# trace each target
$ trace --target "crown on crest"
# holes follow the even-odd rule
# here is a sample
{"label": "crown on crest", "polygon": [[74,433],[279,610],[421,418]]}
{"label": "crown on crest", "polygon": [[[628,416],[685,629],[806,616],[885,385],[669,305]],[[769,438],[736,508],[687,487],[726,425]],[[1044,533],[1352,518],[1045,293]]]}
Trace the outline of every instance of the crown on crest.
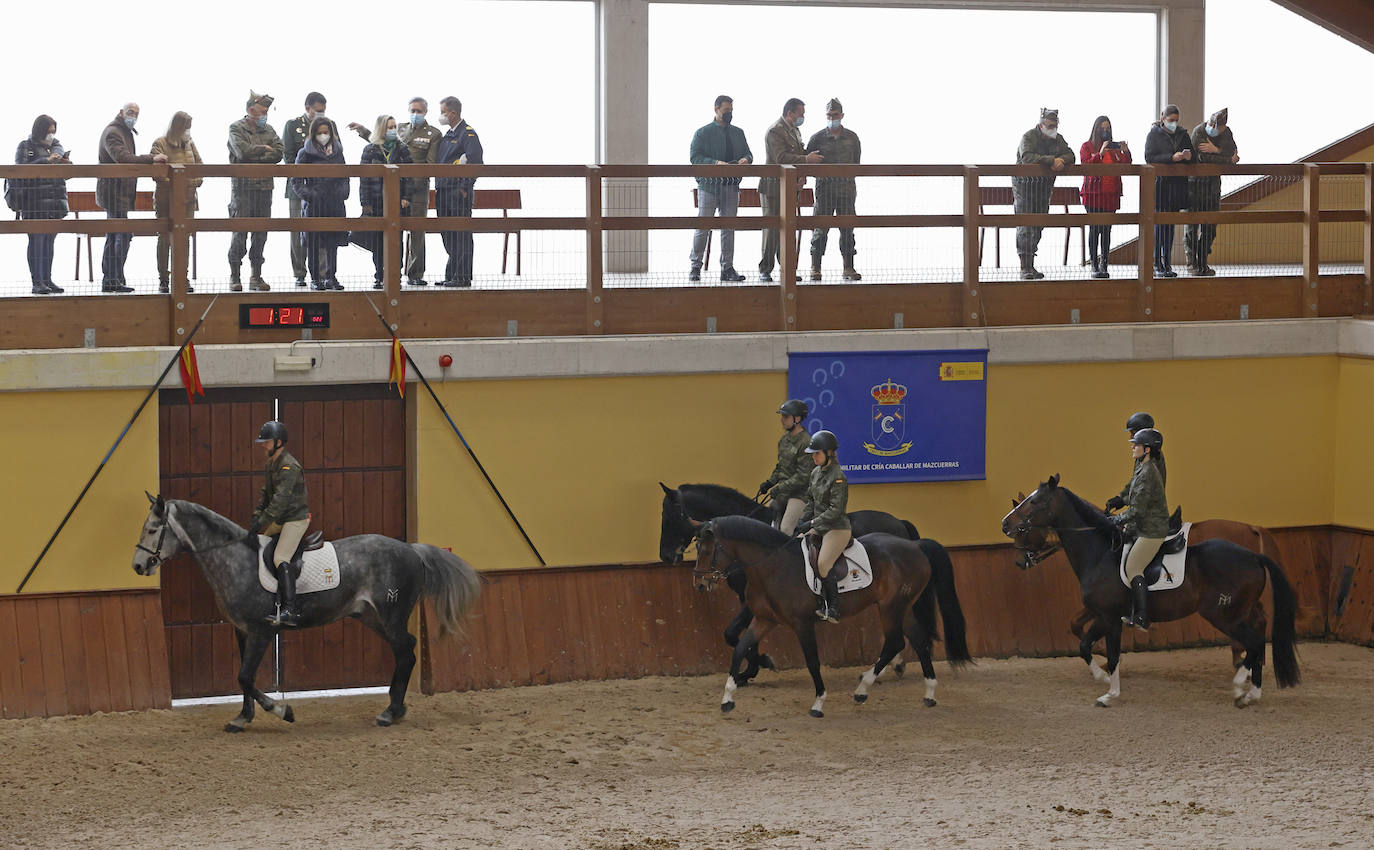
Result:
{"label": "crown on crest", "polygon": [[907,393],[907,386],[896,384],[889,378],[886,382],[871,387],[871,396],[881,405],[895,405],[901,403]]}

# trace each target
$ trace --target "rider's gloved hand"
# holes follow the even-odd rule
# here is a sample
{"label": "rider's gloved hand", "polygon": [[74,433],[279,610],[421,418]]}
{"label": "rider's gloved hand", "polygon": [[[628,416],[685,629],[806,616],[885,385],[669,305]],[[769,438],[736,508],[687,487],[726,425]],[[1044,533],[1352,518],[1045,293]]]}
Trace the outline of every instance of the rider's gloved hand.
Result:
{"label": "rider's gloved hand", "polygon": [[1124,499],[1118,495],[1110,498],[1105,505],[1105,512],[1110,513],[1113,511],[1119,510],[1125,506]]}
{"label": "rider's gloved hand", "polygon": [[760,484],[756,497],[765,493],[770,489],[772,483],[771,479]]}
{"label": "rider's gloved hand", "polygon": [[258,535],[258,526],[255,521],[248,530],[243,541],[252,549],[256,551],[259,547],[260,543]]}
{"label": "rider's gloved hand", "polygon": [[812,526],[812,522],[808,520],[805,520],[798,523],[796,527],[796,533],[799,535],[805,534],[811,531]]}

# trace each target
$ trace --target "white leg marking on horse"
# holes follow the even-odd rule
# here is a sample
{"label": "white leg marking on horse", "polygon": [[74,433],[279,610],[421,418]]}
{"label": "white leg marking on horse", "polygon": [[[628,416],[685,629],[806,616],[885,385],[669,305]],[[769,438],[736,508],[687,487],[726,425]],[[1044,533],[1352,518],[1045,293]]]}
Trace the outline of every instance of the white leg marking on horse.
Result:
{"label": "white leg marking on horse", "polygon": [[1107,707],[1116,699],[1120,697],[1120,683],[1119,681],[1120,669],[1119,663],[1117,667],[1110,675],[1110,683],[1108,692],[1097,699],[1097,704],[1103,707]]}
{"label": "white leg marking on horse", "polygon": [[811,709],[813,716],[820,716],[823,712],[823,705],[827,695],[826,693],[821,693],[815,700]]}
{"label": "white leg marking on horse", "polygon": [[726,704],[733,703],[733,696],[737,687],[733,675],[727,675],[727,680],[722,701],[722,705]]}
{"label": "white leg marking on horse", "polygon": [[1236,672],[1232,680],[1233,690],[1233,698],[1240,699],[1245,692],[1245,688],[1246,682],[1251,678],[1251,672],[1248,667],[1243,664]]}
{"label": "white leg marking on horse", "polygon": [[1242,696],[1237,696],[1234,702],[1237,708],[1243,708],[1258,702],[1261,697],[1261,688],[1253,686],[1253,683],[1248,691]]}
{"label": "white leg marking on horse", "polygon": [[1106,683],[1110,681],[1110,676],[1105,672],[1098,659],[1094,656],[1089,663],[1090,671],[1093,679],[1100,682]]}
{"label": "white leg marking on horse", "polygon": [[924,699],[934,701],[935,695],[935,691],[937,684],[937,679],[933,678],[924,678],[925,686],[925,695]]}
{"label": "white leg marking on horse", "polygon": [[282,701],[276,701],[271,708],[272,713],[279,717],[284,718],[288,707],[286,703]]}
{"label": "white leg marking on horse", "polygon": [[241,729],[246,727],[248,721],[246,720],[241,715],[233,718],[228,725]]}
{"label": "white leg marking on horse", "polygon": [[859,683],[854,693],[856,699],[866,698],[868,693],[868,689],[877,679],[877,674],[872,667],[863,673],[860,678]]}

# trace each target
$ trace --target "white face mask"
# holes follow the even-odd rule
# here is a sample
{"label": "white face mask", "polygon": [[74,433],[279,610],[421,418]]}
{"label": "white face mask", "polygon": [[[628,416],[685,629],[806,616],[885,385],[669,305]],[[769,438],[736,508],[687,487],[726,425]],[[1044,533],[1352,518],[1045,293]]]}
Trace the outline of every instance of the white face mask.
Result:
{"label": "white face mask", "polygon": [[54,134],[50,133],[44,137],[44,145],[50,146],[55,142],[55,138]]}
{"label": "white face mask", "polygon": [[327,145],[330,141],[331,135],[327,133],[319,133],[314,137],[318,145],[323,146]]}
{"label": "white face mask", "polygon": [[1058,137],[1058,132],[1057,127],[1052,129],[1042,125],[1040,127],[1041,132],[1048,138],[1052,139]]}

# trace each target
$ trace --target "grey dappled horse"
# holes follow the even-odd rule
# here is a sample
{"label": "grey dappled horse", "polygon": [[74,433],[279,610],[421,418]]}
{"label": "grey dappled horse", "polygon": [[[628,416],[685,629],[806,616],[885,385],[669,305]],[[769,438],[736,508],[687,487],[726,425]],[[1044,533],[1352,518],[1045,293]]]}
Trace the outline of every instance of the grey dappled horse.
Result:
{"label": "grey dappled horse", "polygon": [[[396,656],[388,708],[375,718],[379,726],[389,726],[406,715],[405,695],[416,660],[416,638],[408,632],[408,620],[420,596],[434,597],[440,636],[456,631],[479,595],[481,581],[471,566],[450,552],[428,544],[410,544],[374,533],[333,540],[339,564],[340,586],[298,596],[301,628],[321,626],[352,615],[384,638]],[[275,597],[259,583],[258,551],[245,542],[247,530],[198,503],[148,496],[152,505],[135,551],[134,570],[141,575],[153,575],[159,565],[183,551],[192,556],[200,567],[223,614],[235,628],[242,663],[238,678],[244,694],[242,711],[225,726],[226,732],[242,732],[254,716],[254,702],[290,723],[294,721],[293,709],[259,691],[255,684],[257,668],[278,629],[266,623],[275,610]]]}

